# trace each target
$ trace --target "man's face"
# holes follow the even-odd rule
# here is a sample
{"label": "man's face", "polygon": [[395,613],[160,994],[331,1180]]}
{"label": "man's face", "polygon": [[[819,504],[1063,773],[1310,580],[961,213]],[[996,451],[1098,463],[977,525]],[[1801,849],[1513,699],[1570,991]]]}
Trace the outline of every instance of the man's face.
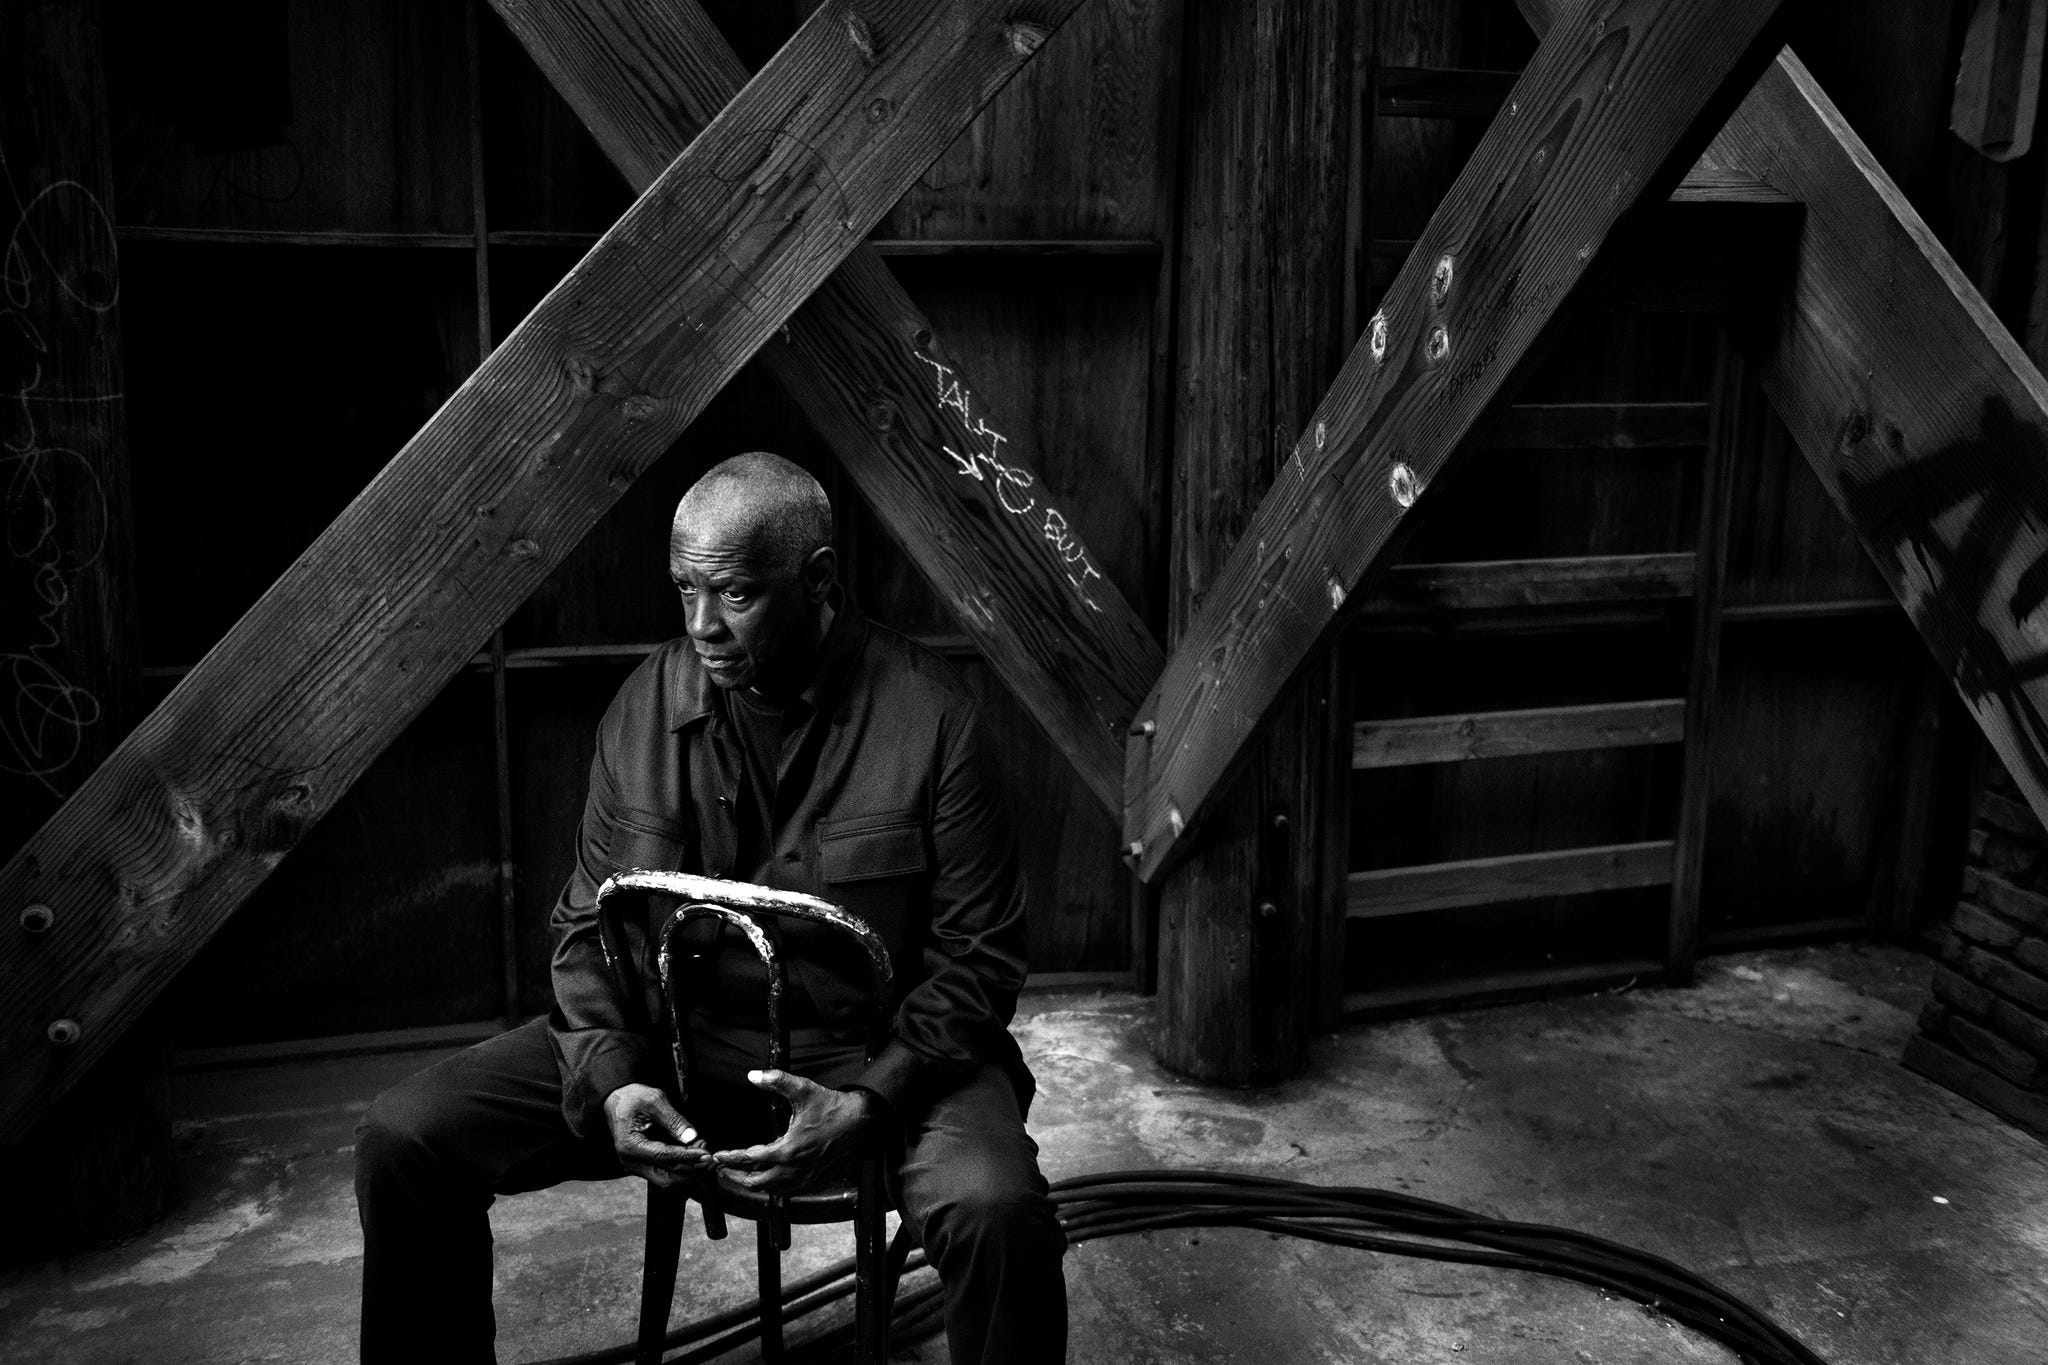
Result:
{"label": "man's face", "polygon": [[723,689],[751,688],[768,695],[792,696],[808,683],[817,639],[818,607],[830,569],[821,580],[814,564],[793,566],[776,562],[752,527],[733,517],[694,517],[671,534],[670,573],[680,594],[689,635],[713,682]]}

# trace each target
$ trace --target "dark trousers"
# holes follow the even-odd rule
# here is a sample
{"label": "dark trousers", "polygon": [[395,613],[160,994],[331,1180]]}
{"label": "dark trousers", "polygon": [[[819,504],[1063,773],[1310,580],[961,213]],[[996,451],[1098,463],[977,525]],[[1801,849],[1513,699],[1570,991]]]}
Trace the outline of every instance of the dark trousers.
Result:
{"label": "dark trousers", "polygon": [[[495,1196],[535,1190],[569,1179],[607,1179],[622,1175],[608,1144],[579,1141],[562,1119],[560,1077],[543,1021],[534,1021],[430,1066],[377,1098],[357,1130],[356,1189],[365,1245],[360,1357],[368,1365],[430,1360],[451,1365],[494,1361],[491,1244],[487,1212]],[[903,1157],[891,1190],[944,1284],[946,1332],[955,1363],[1064,1360],[1067,1303],[1060,1261],[1065,1245],[1010,1083],[1000,1071],[986,1066],[903,1127]],[[718,1147],[755,1139],[761,1114],[742,1075],[766,1053],[709,1039],[696,1053],[687,1116]],[[860,1053],[802,1031],[792,1038],[790,1070],[830,1087],[850,1082],[859,1071]]]}

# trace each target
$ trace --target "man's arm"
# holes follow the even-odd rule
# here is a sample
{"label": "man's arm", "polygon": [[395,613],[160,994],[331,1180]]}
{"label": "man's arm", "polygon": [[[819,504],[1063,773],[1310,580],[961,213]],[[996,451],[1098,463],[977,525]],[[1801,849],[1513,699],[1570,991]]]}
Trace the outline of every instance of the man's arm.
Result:
{"label": "man's arm", "polygon": [[[635,1086],[660,1093],[664,1078],[659,1050],[645,1032],[650,1022],[640,1018],[604,958],[595,900],[598,887],[615,868],[617,790],[608,756],[620,739],[620,704],[616,701],[600,726],[571,874],[549,919],[554,941],[551,975],[556,1003],[550,1017],[550,1036],[563,1078],[563,1115],[572,1131],[583,1138],[617,1137],[618,1127],[605,1106],[624,1087]],[[646,1132],[645,1119],[660,1119],[644,1104],[636,1105],[631,1120],[635,1131]]]}
{"label": "man's arm", "polygon": [[939,774],[934,793],[930,926],[921,949],[928,976],[908,993],[898,1010],[892,1039],[858,1079],[857,1086],[875,1093],[899,1115],[908,1115],[995,1056],[994,1041],[1008,1028],[1026,972],[1025,894],[1012,829],[975,707],[965,706],[949,717],[942,735]]}

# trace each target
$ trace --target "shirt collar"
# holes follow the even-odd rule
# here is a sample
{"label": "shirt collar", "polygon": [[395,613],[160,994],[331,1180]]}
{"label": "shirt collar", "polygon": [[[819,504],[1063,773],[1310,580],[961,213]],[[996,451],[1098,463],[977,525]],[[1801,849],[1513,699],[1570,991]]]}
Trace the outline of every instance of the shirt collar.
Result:
{"label": "shirt collar", "polygon": [[[865,647],[868,631],[868,620],[841,585],[833,585],[828,599],[834,610],[834,617],[821,648],[819,660],[811,679],[797,699],[815,714],[827,713],[838,703]],[[695,652],[687,643],[675,650],[671,664],[669,728],[675,732],[722,712],[724,704],[721,689],[713,682]]]}

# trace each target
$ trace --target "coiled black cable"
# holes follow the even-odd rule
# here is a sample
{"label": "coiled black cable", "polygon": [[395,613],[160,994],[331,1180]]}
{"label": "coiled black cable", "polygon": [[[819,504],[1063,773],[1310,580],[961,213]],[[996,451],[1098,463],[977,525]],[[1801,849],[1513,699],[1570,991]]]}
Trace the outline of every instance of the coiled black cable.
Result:
{"label": "coiled black cable", "polygon": [[[1752,1365],[1823,1365],[1820,1358],[1763,1313],[1671,1261],[1573,1229],[1496,1219],[1396,1192],[1364,1187],[1334,1187],[1217,1171],[1148,1170],[1073,1177],[1052,1184],[1051,1193],[1070,1243],[1167,1228],[1237,1226],[1370,1251],[1541,1273],[1571,1279],[1634,1300],[1725,1345]],[[665,1365],[698,1365],[759,1336],[758,1304],[749,1304],[670,1331]],[[853,1260],[849,1258],[785,1286],[785,1323],[793,1322],[853,1292]],[[891,1321],[892,1338],[913,1340],[936,1325],[941,1291],[935,1280],[898,1293]],[[814,1359],[851,1341],[850,1322],[789,1348],[790,1360]],[[627,1344],[590,1353],[555,1358],[540,1365],[612,1365],[632,1359],[633,1346]],[[924,1267],[923,1257],[900,1230],[890,1255],[908,1271]]]}

